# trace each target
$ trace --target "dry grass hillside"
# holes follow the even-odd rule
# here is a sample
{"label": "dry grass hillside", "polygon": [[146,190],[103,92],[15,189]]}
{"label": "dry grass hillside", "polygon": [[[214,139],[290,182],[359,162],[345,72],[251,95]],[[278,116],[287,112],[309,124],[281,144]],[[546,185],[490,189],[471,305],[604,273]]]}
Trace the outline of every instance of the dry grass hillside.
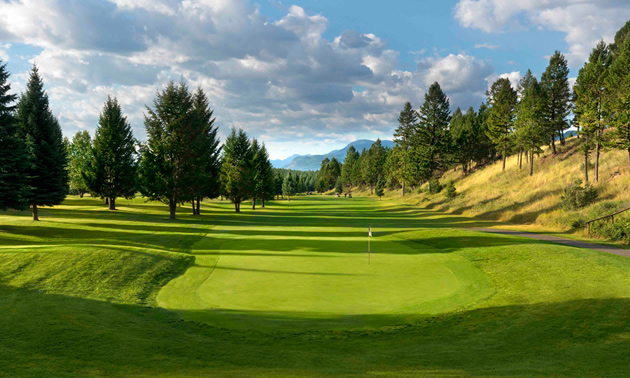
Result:
{"label": "dry grass hillside", "polygon": [[[516,156],[508,158],[506,172],[501,172],[501,162],[478,169],[463,178],[461,168],[447,172],[443,178],[441,183],[454,180],[458,195],[452,199],[447,199],[443,193],[428,194],[426,184],[415,193],[405,196],[405,201],[423,207],[445,212],[510,223],[516,228],[549,232],[573,232],[577,237],[586,236],[584,229],[571,227],[579,220],[593,219],[630,206],[630,177],[627,166],[627,152],[618,150],[605,151],[600,158],[600,181],[594,184],[598,189],[600,198],[594,203],[577,211],[566,211],[560,207],[562,195],[566,186],[577,178],[583,179],[583,155],[579,150],[580,140],[573,138],[568,140],[565,146],[558,145],[560,151],[554,156],[547,150],[540,156],[535,159],[534,176],[528,176],[528,167],[523,162],[523,168],[519,169]],[[399,192],[387,192],[388,197],[400,197]],[[588,172],[592,182],[594,174],[592,167]]]}

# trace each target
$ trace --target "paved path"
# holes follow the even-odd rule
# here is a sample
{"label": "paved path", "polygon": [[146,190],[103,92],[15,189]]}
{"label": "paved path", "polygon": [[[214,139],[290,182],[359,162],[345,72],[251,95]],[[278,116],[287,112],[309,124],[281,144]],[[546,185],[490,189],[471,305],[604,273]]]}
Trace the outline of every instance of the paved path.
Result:
{"label": "paved path", "polygon": [[472,230],[484,232],[502,234],[523,237],[565,245],[581,248],[586,248],[622,256],[630,258],[630,250],[623,249],[617,247],[598,244],[559,237],[550,235],[516,231],[484,228],[472,228]]}

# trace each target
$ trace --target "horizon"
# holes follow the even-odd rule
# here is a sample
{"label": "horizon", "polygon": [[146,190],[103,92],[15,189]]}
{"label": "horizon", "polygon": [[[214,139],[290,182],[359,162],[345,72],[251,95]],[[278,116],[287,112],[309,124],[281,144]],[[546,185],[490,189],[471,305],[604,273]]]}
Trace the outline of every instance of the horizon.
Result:
{"label": "horizon", "polygon": [[616,2],[522,2],[506,5],[498,0],[479,1],[469,0],[423,3],[410,1],[364,6],[359,1],[323,2],[313,0],[284,3],[270,0],[246,1],[183,2],[166,0],[145,3],[120,0],[92,2],[59,2],[25,1],[0,3],[0,58],[7,64],[15,94],[23,90],[31,64],[37,63],[51,99],[52,111],[58,116],[65,136],[70,137],[83,129],[93,134],[100,111],[108,93],[118,98],[138,140],[144,139],[143,110],[170,79],[184,78],[191,88],[201,86],[209,95],[223,141],[230,127],[240,128],[267,145],[271,159],[280,160],[295,154],[320,155],[339,149],[358,139],[390,140],[403,104],[408,100],[417,109],[430,83],[439,81],[454,108],[479,108],[489,84],[499,77],[508,77],[513,84],[529,69],[539,76],[555,49],[566,54],[572,83],[597,40],[612,41],[615,32],[630,16],[630,5]]}

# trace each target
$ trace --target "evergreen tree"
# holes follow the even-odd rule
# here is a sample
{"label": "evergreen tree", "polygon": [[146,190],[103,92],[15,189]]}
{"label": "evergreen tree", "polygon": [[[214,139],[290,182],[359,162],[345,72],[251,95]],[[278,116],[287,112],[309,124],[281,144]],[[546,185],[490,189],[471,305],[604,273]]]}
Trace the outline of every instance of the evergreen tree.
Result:
{"label": "evergreen tree", "polygon": [[9,75],[6,69],[6,65],[0,61],[0,210],[12,209],[21,210],[28,208],[28,178],[26,174],[28,167],[29,156],[23,139],[18,136],[18,124],[15,118],[15,102],[18,97],[14,94],[10,93],[11,87],[8,81]]}
{"label": "evergreen tree", "polygon": [[17,109],[17,121],[19,125],[19,135],[26,143],[27,151],[29,155],[29,166],[26,172],[30,189],[28,196],[28,200],[33,210],[33,220],[39,220],[38,213],[38,206],[53,206],[59,204],[64,200],[68,190],[68,173],[66,169],[67,161],[66,149],[63,144],[62,132],[58,122],[49,108],[48,97],[43,88],[43,83],[36,66],[32,67],[26,91],[21,97]]}
{"label": "evergreen tree", "polygon": [[545,144],[546,138],[546,133],[543,124],[543,111],[542,113],[543,100],[540,86],[537,80],[529,69],[526,75],[521,80],[519,84],[519,89],[521,100],[517,107],[517,118],[515,123],[517,143],[524,152],[528,154],[530,169],[529,176],[533,175],[533,169],[534,155],[542,152],[540,146]]}
{"label": "evergreen tree", "polygon": [[68,164],[69,186],[70,190],[74,191],[82,198],[85,193],[89,191],[88,181],[86,179],[86,175],[90,169],[90,163],[92,159],[92,149],[91,138],[88,131],[81,131],[76,133],[68,147]]}
{"label": "evergreen tree", "polygon": [[[251,188],[250,190],[252,198],[252,210],[255,210],[256,200],[261,198],[257,196],[263,192],[262,188],[256,187],[259,180],[262,182],[262,176],[258,173],[259,168],[263,169],[262,167],[258,167],[258,163],[257,156],[260,150],[260,146],[256,139],[252,139],[250,146],[250,154],[251,162],[250,160]],[[260,191],[256,190],[260,188]]]}
{"label": "evergreen tree", "polygon": [[425,100],[419,111],[419,123],[417,132],[414,136],[411,145],[417,149],[416,154],[416,165],[420,167],[419,172],[423,176],[422,179],[427,180],[434,175],[437,171],[445,169],[448,163],[448,154],[451,148],[451,137],[448,128],[450,120],[449,100],[442,90],[439,84],[436,82],[430,86],[429,90],[425,95]]}
{"label": "evergreen tree", "polygon": [[[399,125],[396,129],[394,135],[394,142],[400,147],[396,153],[402,166],[401,168],[401,172],[406,172],[408,166],[406,166],[408,159],[407,153],[411,142],[416,132],[418,120],[418,114],[413,108],[410,102],[406,102],[402,111],[401,111],[398,119]],[[405,193],[405,185],[406,179],[402,176],[407,176],[403,174],[399,174],[398,177],[402,187],[401,194],[403,197]]]}
{"label": "evergreen tree", "polygon": [[474,150],[478,147],[475,139],[475,125],[477,116],[472,107],[464,115],[458,107],[454,113],[453,113],[450,125],[450,131],[453,139],[454,147],[454,160],[462,166],[462,174],[465,175],[467,174],[474,156]]}
{"label": "evergreen tree", "polygon": [[335,193],[337,194],[341,194],[343,191],[343,186],[342,182],[341,177],[338,177],[336,182],[335,185]]}
{"label": "evergreen tree", "polygon": [[283,191],[284,175],[281,170],[276,170],[274,176],[275,176],[274,181],[275,189],[275,193],[277,200],[281,196],[283,196]]}
{"label": "evergreen tree", "polygon": [[556,154],[555,139],[557,136],[564,146],[564,132],[569,126],[566,119],[570,112],[571,106],[571,96],[568,78],[569,71],[567,62],[563,54],[556,50],[550,59],[548,67],[541,77],[541,85],[544,97],[544,106],[543,111],[546,129],[549,135],[549,140],[552,146],[552,152]]}
{"label": "evergreen tree", "polygon": [[588,185],[588,171],[589,155],[594,146],[596,155],[595,170],[595,182],[599,181],[599,168],[600,150],[604,141],[605,117],[604,109],[605,91],[604,93],[605,83],[612,57],[609,50],[605,42],[600,41],[590,54],[589,60],[579,72],[574,88],[575,96],[575,118],[582,131],[583,137],[582,149],[585,155],[585,181]]}
{"label": "evergreen tree", "polygon": [[87,182],[89,190],[92,194],[108,199],[109,210],[116,210],[116,197],[123,197],[129,199],[135,197],[137,167],[135,158],[136,152],[134,139],[131,128],[124,115],[118,102],[115,98],[108,97],[99,118],[99,125],[96,130],[92,150],[90,154],[90,162],[82,174],[83,179]]}
{"label": "evergreen tree", "polygon": [[290,202],[291,196],[294,195],[294,182],[293,176],[290,171],[288,171],[283,181],[283,185],[282,189],[284,197],[285,196],[287,196],[289,202]]}
{"label": "evergreen tree", "polygon": [[500,78],[492,85],[490,90],[487,94],[490,107],[487,121],[489,137],[497,146],[502,155],[503,163],[503,172],[505,169],[506,159],[512,145],[512,134],[515,116],[515,112],[517,101],[517,93],[512,88],[510,82],[507,78]]}
{"label": "evergreen tree", "polygon": [[189,197],[187,185],[189,181],[187,177],[187,161],[188,155],[187,134],[194,117],[193,108],[193,100],[189,90],[183,82],[178,85],[170,82],[164,90],[156,95],[153,109],[147,107],[147,113],[145,117],[145,126],[147,133],[147,142],[142,146],[142,151],[140,177],[142,182],[141,189],[144,195],[152,200],[159,200],[169,205],[169,219],[176,219],[176,205],[183,202]]}
{"label": "evergreen tree", "polygon": [[203,198],[217,198],[220,193],[220,152],[219,139],[217,135],[218,127],[214,126],[215,120],[206,93],[199,87],[193,96],[192,120],[187,126],[188,130],[185,135],[187,145],[185,162],[186,198],[192,202],[193,215],[200,215],[200,205]]}
{"label": "evergreen tree", "polygon": [[242,201],[252,197],[252,150],[251,145],[245,132],[241,129],[237,132],[235,128],[231,128],[231,133],[227,138],[223,147],[223,157],[221,169],[221,179],[226,195],[234,204],[236,212],[240,212],[240,205]]}
{"label": "evergreen tree", "polygon": [[381,199],[381,198],[384,194],[384,186],[383,181],[381,177],[379,177],[375,189],[375,193],[379,198],[380,201]]}
{"label": "evergreen tree", "polygon": [[351,188],[357,184],[355,166],[360,158],[360,154],[356,150],[354,146],[350,146],[347,151],[346,156],[343,163],[341,175],[342,184],[347,188]]}
{"label": "evergreen tree", "polygon": [[482,165],[495,160],[496,158],[496,147],[489,137],[488,123],[489,107],[484,103],[482,103],[479,108],[474,125],[474,138],[476,145],[473,155],[473,159],[477,165]]}
{"label": "evergreen tree", "polygon": [[611,145],[616,148],[628,151],[628,167],[630,171],[630,38],[625,38],[620,46],[618,46],[615,55],[614,60],[610,68],[606,83],[607,100],[606,105],[607,112],[610,118],[610,123],[613,128],[611,135]]}
{"label": "evergreen tree", "polygon": [[[263,209],[265,206],[265,199],[272,199],[275,193],[275,185],[273,171],[265,145],[263,144],[256,153],[254,157],[254,198],[261,199]],[[255,210],[255,200],[253,207]]]}
{"label": "evergreen tree", "polygon": [[386,156],[386,151],[379,138],[377,141],[373,143],[367,152],[363,160],[363,180],[370,188],[370,193],[373,194],[373,189],[377,182],[378,178],[384,176],[384,168]]}

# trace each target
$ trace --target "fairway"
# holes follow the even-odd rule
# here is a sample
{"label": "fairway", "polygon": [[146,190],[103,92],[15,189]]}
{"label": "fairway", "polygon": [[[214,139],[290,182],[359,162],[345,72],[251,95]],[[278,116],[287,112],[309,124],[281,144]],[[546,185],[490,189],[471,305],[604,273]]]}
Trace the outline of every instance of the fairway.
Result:
{"label": "fairway", "polygon": [[[359,211],[375,204],[364,199],[327,199],[318,196],[299,200],[291,204],[290,211],[310,213],[315,216],[287,219],[276,211],[258,210],[256,216],[267,217],[273,226],[237,225],[219,221],[210,233],[190,249],[197,261],[184,275],[170,282],[158,295],[158,305],[177,311],[187,318],[222,326],[259,328],[274,325],[285,331],[295,325],[317,328],[355,326],[372,326],[369,315],[388,314],[401,323],[417,315],[432,314],[456,309],[478,301],[492,291],[492,281],[469,261],[461,256],[446,254],[428,245],[420,246],[403,240],[396,236],[398,229],[384,225],[380,229],[377,217],[371,220]],[[245,322],[242,314],[263,312],[266,316],[253,323]],[[368,256],[367,224],[372,224],[374,237],[370,240],[372,253]],[[374,216],[392,209],[384,206],[373,210]],[[351,205],[353,212],[343,211]],[[316,214],[326,214],[321,219]]]}
{"label": "fairway", "polygon": [[[118,375],[284,375],[524,375],[622,375],[627,372],[630,328],[630,258],[517,237],[472,231],[466,228],[493,226],[492,222],[439,213],[397,199],[339,198],[318,195],[268,203],[267,208],[234,213],[230,202],[205,201],[201,216],[189,216],[190,208],[179,208],[177,221],[168,221],[168,207],[139,199],[119,202],[117,211],[110,211],[97,199],[70,197],[61,206],[41,210],[41,222],[33,223],[26,214],[2,213],[0,220],[0,366],[7,375],[105,376]],[[367,226],[373,226],[372,250],[369,265],[367,253]]]}

